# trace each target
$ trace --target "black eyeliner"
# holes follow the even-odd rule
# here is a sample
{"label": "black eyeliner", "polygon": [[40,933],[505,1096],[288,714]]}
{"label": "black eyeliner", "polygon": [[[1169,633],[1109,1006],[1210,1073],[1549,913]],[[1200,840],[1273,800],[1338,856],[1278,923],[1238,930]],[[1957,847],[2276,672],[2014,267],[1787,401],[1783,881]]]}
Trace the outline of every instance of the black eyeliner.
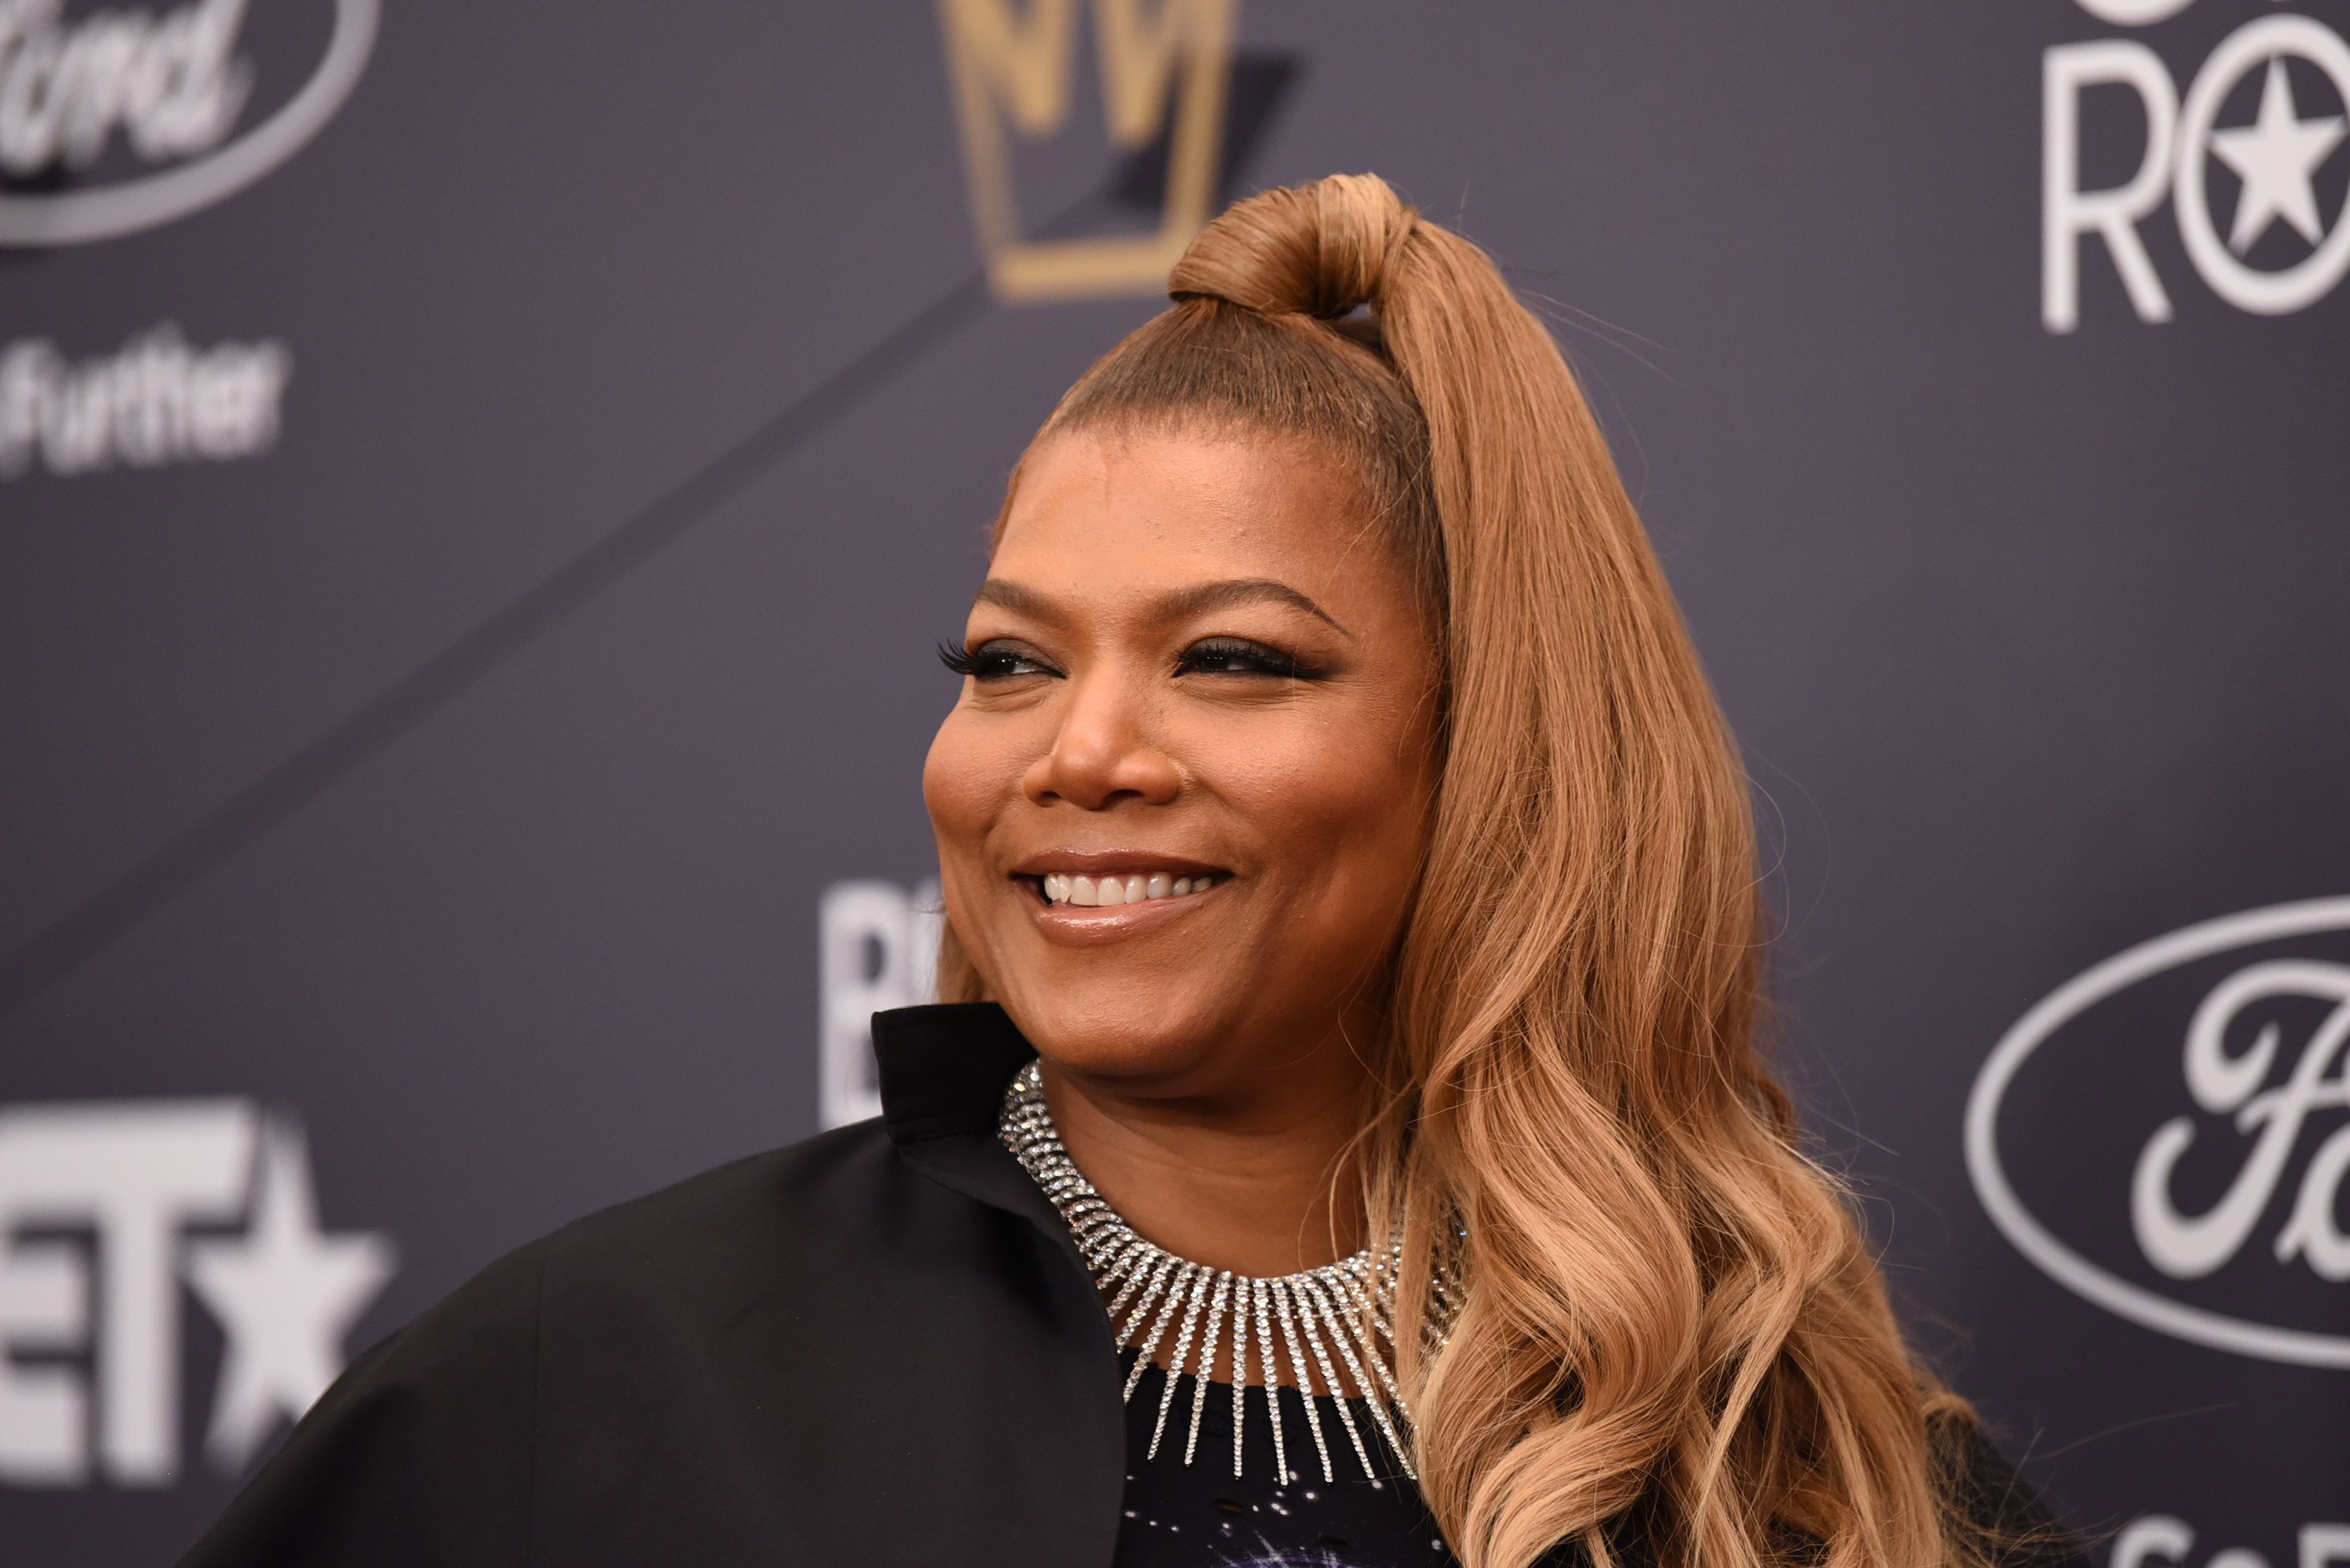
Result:
{"label": "black eyeliner", "polygon": [[984,683],[1027,675],[1059,677],[1061,672],[1008,639],[991,639],[966,653],[951,643],[938,644],[937,653],[942,664],[957,674]]}
{"label": "black eyeliner", "polygon": [[[1328,679],[1327,672],[1273,646],[1247,639],[1232,637],[1211,637],[1191,646],[1178,661],[1176,673],[1245,674],[1252,673],[1311,682]],[[1237,659],[1255,666],[1255,670],[1193,670],[1193,659],[1203,649],[1211,650],[1211,656]]]}

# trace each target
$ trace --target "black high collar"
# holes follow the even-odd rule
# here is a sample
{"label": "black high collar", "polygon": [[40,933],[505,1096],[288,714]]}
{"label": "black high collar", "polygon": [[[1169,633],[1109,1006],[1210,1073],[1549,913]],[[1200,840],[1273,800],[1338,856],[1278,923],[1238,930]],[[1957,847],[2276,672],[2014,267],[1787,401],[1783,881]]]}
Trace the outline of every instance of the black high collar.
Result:
{"label": "black high collar", "polygon": [[948,1189],[1027,1220],[1056,1245],[1082,1272],[1087,1265],[1066,1224],[1039,1187],[1000,1141],[996,1132],[1003,1096],[1014,1076],[1037,1054],[995,1003],[953,1003],[918,1006],[877,1012],[872,1022],[886,1131],[902,1158]]}
{"label": "black high collar", "polygon": [[879,1068],[884,1125],[892,1141],[899,1145],[953,1134],[983,1131],[993,1137],[1005,1090],[1015,1074],[1036,1054],[997,1003],[931,1003],[874,1013],[871,1029]]}

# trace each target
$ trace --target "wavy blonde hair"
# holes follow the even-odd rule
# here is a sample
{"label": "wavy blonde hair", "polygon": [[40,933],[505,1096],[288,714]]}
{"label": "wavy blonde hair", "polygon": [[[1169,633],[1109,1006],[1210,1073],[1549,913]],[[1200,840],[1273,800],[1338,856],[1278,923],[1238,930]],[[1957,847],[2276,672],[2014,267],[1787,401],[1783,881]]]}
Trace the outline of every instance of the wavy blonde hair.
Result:
{"label": "wavy blonde hair", "polygon": [[[1398,1217],[1412,1282],[1465,1231],[1466,1303],[1440,1349],[1399,1335],[1422,1489],[1457,1555],[1472,1568],[1523,1568],[1562,1542],[1581,1542],[1601,1568],[1627,1554],[1704,1568],[1933,1568],[1970,1559],[1933,1417],[1966,1411],[1912,1363],[1845,1188],[1805,1153],[1792,1108],[1756,1046],[1761,946],[1752,829],[1742,771],[1670,591],[1577,383],[1550,336],[1473,244],[1419,217],[1376,176],[1341,176],[1245,200],[1203,231],[1171,275],[1174,306],[1126,339],[1071,389],[1038,436],[1118,421],[1210,419],[1318,441],[1355,472],[1443,630],[1445,762],[1427,860],[1394,967],[1380,1091],[1359,1161],[1368,1213]],[[984,987],[949,929],[941,960],[941,995],[977,1000]]]}

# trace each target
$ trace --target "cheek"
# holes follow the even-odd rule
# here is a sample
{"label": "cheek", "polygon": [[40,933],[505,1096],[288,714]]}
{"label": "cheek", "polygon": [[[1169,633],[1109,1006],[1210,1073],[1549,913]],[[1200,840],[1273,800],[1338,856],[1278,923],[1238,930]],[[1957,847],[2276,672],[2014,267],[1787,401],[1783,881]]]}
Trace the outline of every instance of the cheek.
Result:
{"label": "cheek", "polygon": [[1326,727],[1289,746],[1260,753],[1241,766],[1234,778],[1235,804],[1260,825],[1266,851],[1279,862],[1284,882],[1331,907],[1301,914],[1324,923],[1380,927],[1393,920],[1416,877],[1425,834],[1430,785],[1426,766],[1391,725],[1362,723]]}
{"label": "cheek", "polygon": [[927,754],[922,775],[922,792],[943,861],[967,859],[977,855],[1006,790],[998,776],[1003,767],[990,756],[982,736],[958,709],[943,722]]}
{"label": "cheek", "polygon": [[991,946],[986,939],[984,848],[991,827],[998,814],[997,797],[983,744],[957,710],[941,725],[924,761],[921,790],[933,829],[947,917],[953,922],[967,952],[979,961]]}

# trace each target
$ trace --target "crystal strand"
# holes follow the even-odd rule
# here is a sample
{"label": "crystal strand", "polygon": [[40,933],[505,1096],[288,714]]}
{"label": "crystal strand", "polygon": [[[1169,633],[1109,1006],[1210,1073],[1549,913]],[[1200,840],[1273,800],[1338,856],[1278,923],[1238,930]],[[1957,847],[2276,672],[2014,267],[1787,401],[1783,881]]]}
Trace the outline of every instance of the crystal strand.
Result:
{"label": "crystal strand", "polygon": [[1424,1354],[1432,1355],[1449,1344],[1451,1326],[1457,1317],[1463,1297],[1455,1276],[1450,1272],[1450,1264],[1440,1264],[1431,1283],[1431,1309],[1422,1317],[1421,1333]]}
{"label": "crystal strand", "polygon": [[1288,1286],[1283,1279],[1272,1281],[1279,1321],[1297,1376],[1304,1406],[1315,1447],[1321,1459],[1326,1481],[1335,1482],[1335,1474],[1319,1419],[1312,1376],[1305,1364],[1294,1322]]}
{"label": "crystal strand", "polygon": [[1417,1472],[1411,1458],[1409,1441],[1412,1429],[1408,1407],[1397,1381],[1357,1315],[1348,1317],[1367,1360],[1378,1379],[1386,1397],[1372,1400],[1372,1413],[1405,1475],[1417,1482]]}
{"label": "crystal strand", "polygon": [[1243,1477],[1243,1450],[1247,1379],[1247,1353],[1251,1282],[1246,1276],[1236,1276],[1233,1317],[1232,1364],[1233,1478],[1237,1480]]}
{"label": "crystal strand", "polygon": [[1166,1376],[1150,1443],[1145,1459],[1155,1459],[1185,1358],[1192,1343],[1206,1289],[1208,1272],[1201,1265],[1185,1264],[1185,1276],[1189,1281],[1189,1297],[1181,1329]]}
{"label": "crystal strand", "polygon": [[[1368,1411],[1389,1449],[1408,1476],[1416,1480],[1404,1444],[1390,1420],[1386,1401],[1371,1385],[1348,1337],[1348,1331],[1360,1338],[1367,1351],[1372,1349],[1367,1333],[1356,1314],[1340,1311],[1335,1293],[1327,1293],[1321,1281],[1309,1280],[1308,1288],[1319,1297],[1323,1314],[1331,1328],[1334,1341],[1363,1395]],[[1374,1351],[1370,1356],[1390,1393],[1395,1387],[1391,1378]]]}
{"label": "crystal strand", "polygon": [[1118,1253],[1125,1243],[1125,1227],[1112,1216],[1107,1219],[1081,1220],[1072,1222],[1072,1228],[1082,1249],[1088,1256],[1089,1265],[1098,1270]]}
{"label": "crystal strand", "polygon": [[1346,1283],[1353,1300],[1366,1313],[1378,1337],[1393,1346],[1395,1342],[1389,1308],[1399,1272],[1394,1269],[1383,1265],[1367,1270],[1351,1269],[1347,1273]]}
{"label": "crystal strand", "polygon": [[1212,1376],[1220,1326],[1227,1307],[1232,1275],[1228,1271],[1219,1272],[1206,1319],[1205,1333],[1195,1376],[1189,1432],[1184,1455],[1184,1464],[1189,1467],[1195,1452],[1208,1385]]}
{"label": "crystal strand", "polygon": [[1127,1282],[1107,1308],[1107,1314],[1114,1322],[1130,1299],[1144,1283],[1149,1270],[1137,1265],[1152,1263],[1150,1248],[1138,1237],[1132,1240],[1108,1270],[1099,1277],[1102,1284],[1122,1278]]}
{"label": "crystal strand", "polygon": [[1132,1345],[1134,1334],[1166,1285],[1170,1276],[1181,1263],[1170,1254],[1162,1254],[1155,1265],[1148,1285],[1118,1334],[1118,1344]]}
{"label": "crystal strand", "polygon": [[1071,1189],[1076,1194],[1061,1210],[1073,1229],[1082,1232],[1118,1228],[1118,1220],[1115,1211],[1088,1183]]}
{"label": "crystal strand", "polygon": [[[1344,1280],[1311,1275],[1305,1282],[1315,1296],[1323,1319],[1332,1331],[1332,1344],[1366,1400],[1378,1403],[1382,1390],[1373,1383],[1362,1359],[1357,1355],[1357,1345],[1367,1345],[1358,1303],[1346,1288]],[[1385,1378],[1386,1368],[1375,1353],[1368,1358]]]}
{"label": "crystal strand", "polygon": [[[1155,1353],[1180,1303],[1182,1281],[1180,1271],[1189,1269],[1190,1265],[1181,1265],[1170,1256],[1161,1269],[1161,1276],[1174,1273],[1173,1288],[1167,1293],[1161,1313],[1149,1328],[1148,1339],[1135,1345],[1139,1353],[1127,1383],[1121,1400],[1129,1400],[1146,1368],[1152,1362]],[[1138,1321],[1148,1308],[1150,1297],[1158,1293],[1159,1282],[1154,1281],[1154,1285],[1134,1314]],[[1125,1342],[1132,1344],[1130,1328]]]}
{"label": "crystal strand", "polygon": [[1300,1275],[1294,1287],[1298,1297],[1300,1324],[1327,1386],[1331,1389],[1336,1411],[1357,1452],[1367,1479],[1378,1479],[1353,1417],[1347,1391],[1336,1376],[1317,1326],[1317,1317],[1325,1309],[1307,1294],[1311,1281],[1311,1274]]}
{"label": "crystal strand", "polygon": [[1347,1318],[1354,1332],[1356,1342],[1362,1346],[1367,1362],[1377,1376],[1389,1403],[1399,1407],[1402,1403],[1400,1391],[1384,1356],[1379,1352],[1369,1330],[1364,1328],[1363,1318],[1367,1314],[1378,1324],[1377,1299],[1367,1293],[1360,1282],[1350,1277],[1345,1282],[1343,1304],[1347,1308]]}
{"label": "crystal strand", "polygon": [[1277,1485],[1287,1486],[1290,1474],[1286,1463],[1283,1416],[1277,1400],[1280,1379],[1275,1347],[1272,1334],[1270,1310],[1272,1291],[1266,1281],[1256,1280],[1252,1288],[1261,1359],[1263,1365],[1265,1391],[1274,1438]]}

